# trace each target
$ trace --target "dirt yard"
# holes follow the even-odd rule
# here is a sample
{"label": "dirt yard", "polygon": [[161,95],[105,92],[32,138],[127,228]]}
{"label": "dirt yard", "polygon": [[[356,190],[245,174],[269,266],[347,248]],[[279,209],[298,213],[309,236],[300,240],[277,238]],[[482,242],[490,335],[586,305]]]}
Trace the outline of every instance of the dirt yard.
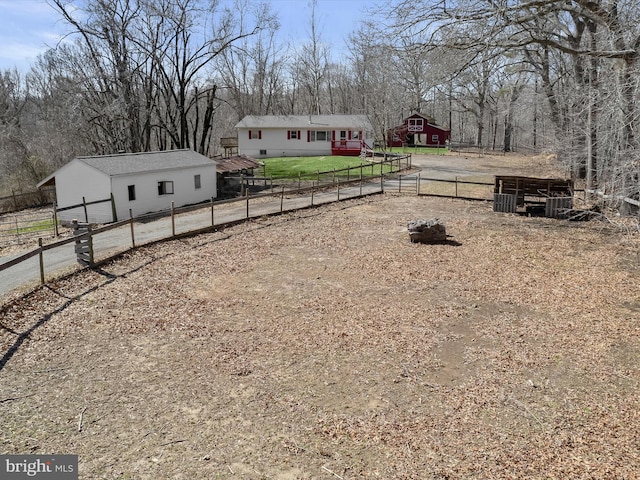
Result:
{"label": "dirt yard", "polygon": [[[1,309],[0,417],[2,453],[79,454],[80,479],[470,479],[634,479],[640,477],[640,241],[602,222],[578,223],[493,213],[489,203],[386,194],[276,217],[264,218],[211,234],[140,249],[94,271],[84,271],[17,300]],[[405,227],[410,220],[437,217],[444,221],[451,241],[438,245],[411,244]]]}

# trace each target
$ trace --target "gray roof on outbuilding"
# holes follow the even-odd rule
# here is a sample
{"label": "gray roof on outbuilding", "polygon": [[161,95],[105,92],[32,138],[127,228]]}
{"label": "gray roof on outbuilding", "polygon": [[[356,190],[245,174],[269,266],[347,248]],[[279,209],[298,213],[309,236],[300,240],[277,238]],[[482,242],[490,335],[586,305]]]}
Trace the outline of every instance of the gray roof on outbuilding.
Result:
{"label": "gray roof on outbuilding", "polygon": [[109,175],[122,175],[155,171],[202,166],[215,165],[215,162],[207,157],[191,150],[185,149],[180,150],[173,150],[150,152],[131,153],[84,157],[77,157],[77,160],[95,168]]}
{"label": "gray roof on outbuilding", "polygon": [[[77,157],[71,161],[81,162],[98,170],[110,176],[135,174],[156,171],[205,166],[216,166],[215,161],[194,151],[187,149],[173,150],[149,152],[129,153],[95,156]],[[37,188],[55,183],[55,177],[61,169],[55,172],[37,184]]]}
{"label": "gray roof on outbuilding", "polygon": [[367,115],[267,115],[263,116],[253,115],[249,115],[244,117],[241,121],[236,124],[236,128],[271,128],[310,129],[321,130],[324,128],[329,129],[372,130],[372,125]]}

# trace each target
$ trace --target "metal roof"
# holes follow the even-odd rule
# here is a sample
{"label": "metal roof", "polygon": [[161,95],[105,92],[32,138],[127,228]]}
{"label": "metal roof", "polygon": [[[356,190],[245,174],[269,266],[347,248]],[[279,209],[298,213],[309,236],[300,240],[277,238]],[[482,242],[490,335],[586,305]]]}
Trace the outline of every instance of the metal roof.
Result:
{"label": "metal roof", "polygon": [[322,130],[323,128],[330,129],[336,129],[359,130],[372,131],[373,127],[367,115],[270,115],[264,116],[250,115],[244,117],[240,122],[236,124],[236,128],[256,128],[267,129],[265,128],[311,129]]}
{"label": "metal roof", "polygon": [[261,166],[259,162],[252,158],[244,155],[239,155],[226,158],[218,159],[217,162],[217,172],[220,173],[240,171],[246,169],[250,169],[257,168]]}

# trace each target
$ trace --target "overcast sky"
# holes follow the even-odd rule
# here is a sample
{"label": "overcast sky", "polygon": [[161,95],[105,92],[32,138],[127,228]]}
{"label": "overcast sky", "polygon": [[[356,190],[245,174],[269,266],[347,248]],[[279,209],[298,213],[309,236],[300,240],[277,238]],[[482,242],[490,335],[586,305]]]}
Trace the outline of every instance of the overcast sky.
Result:
{"label": "overcast sky", "polygon": [[[44,0],[0,0],[0,71],[15,67],[25,72],[36,56],[51,47],[55,47],[68,27]],[[322,39],[329,44],[334,54],[344,48],[347,36],[358,27],[359,21],[366,18],[373,5],[373,0],[317,0],[316,15],[316,23],[320,27]],[[280,21],[282,40],[308,39],[310,28],[310,5],[308,0],[269,0]]]}

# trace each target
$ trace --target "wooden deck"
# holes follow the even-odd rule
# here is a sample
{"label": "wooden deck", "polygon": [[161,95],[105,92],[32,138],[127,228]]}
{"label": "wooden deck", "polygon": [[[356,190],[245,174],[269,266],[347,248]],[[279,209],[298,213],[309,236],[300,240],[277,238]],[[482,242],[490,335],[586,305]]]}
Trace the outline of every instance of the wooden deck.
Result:
{"label": "wooden deck", "polygon": [[366,145],[360,140],[337,140],[332,142],[331,150],[331,154],[335,156],[359,156],[361,153],[363,148],[366,148]]}

